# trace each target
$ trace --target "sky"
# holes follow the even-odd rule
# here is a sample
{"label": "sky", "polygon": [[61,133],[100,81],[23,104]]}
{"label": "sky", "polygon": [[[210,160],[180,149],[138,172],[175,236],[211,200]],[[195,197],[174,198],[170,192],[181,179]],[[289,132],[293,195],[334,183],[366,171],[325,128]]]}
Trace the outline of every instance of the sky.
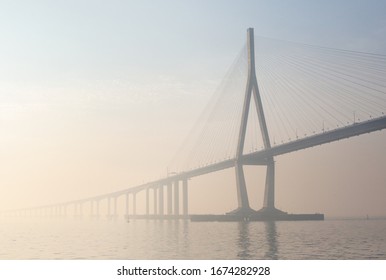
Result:
{"label": "sky", "polygon": [[[218,1],[78,1],[4,1],[0,4],[0,210],[66,201],[111,192],[165,176],[171,159],[187,135],[245,42],[247,28],[253,27],[256,35],[316,45],[374,53],[386,54],[386,1]],[[277,192],[276,201],[279,208],[289,212],[321,212],[331,216],[370,215],[386,215],[386,139],[385,130],[332,144],[278,157],[276,179]],[[206,213],[230,211],[236,203],[233,171],[190,180],[191,212]],[[253,207],[260,208],[264,171],[259,168],[247,168],[250,195]],[[224,196],[219,200],[218,192],[224,192]]]}

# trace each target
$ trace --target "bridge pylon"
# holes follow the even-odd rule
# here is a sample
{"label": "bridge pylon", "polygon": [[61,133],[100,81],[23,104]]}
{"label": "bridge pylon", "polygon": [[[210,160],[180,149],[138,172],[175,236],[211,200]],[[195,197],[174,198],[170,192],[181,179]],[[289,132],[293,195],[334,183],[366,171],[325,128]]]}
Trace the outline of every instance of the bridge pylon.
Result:
{"label": "bridge pylon", "polygon": [[255,65],[254,40],[254,35],[253,28],[248,28],[247,33],[248,63],[248,75],[240,127],[236,155],[236,162],[235,167],[237,188],[238,208],[228,214],[245,216],[249,216],[258,213],[266,214],[270,215],[275,214],[282,214],[283,212],[275,208],[275,203],[274,199],[275,191],[274,179],[275,173],[275,165],[273,157],[268,157],[265,164],[267,167],[263,208],[258,211],[253,210],[251,207],[250,208],[243,167],[243,159],[242,161],[246,133],[251,100],[253,94],[253,97],[258,117],[260,129],[265,149],[270,149],[271,147],[269,136],[264,113],[256,76]]}

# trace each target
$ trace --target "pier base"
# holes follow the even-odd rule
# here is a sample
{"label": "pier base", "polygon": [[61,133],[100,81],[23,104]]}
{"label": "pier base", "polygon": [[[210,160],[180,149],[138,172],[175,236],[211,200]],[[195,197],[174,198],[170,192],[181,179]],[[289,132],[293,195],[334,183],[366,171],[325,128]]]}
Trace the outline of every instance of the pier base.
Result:
{"label": "pier base", "polygon": [[320,213],[312,214],[289,214],[278,210],[278,212],[266,212],[262,211],[262,212],[258,211],[251,215],[246,216],[238,215],[227,214],[223,215],[190,215],[190,220],[193,222],[215,222],[248,221],[309,221],[307,220],[313,221],[320,220],[318,221],[324,220],[324,214],[318,214]]}

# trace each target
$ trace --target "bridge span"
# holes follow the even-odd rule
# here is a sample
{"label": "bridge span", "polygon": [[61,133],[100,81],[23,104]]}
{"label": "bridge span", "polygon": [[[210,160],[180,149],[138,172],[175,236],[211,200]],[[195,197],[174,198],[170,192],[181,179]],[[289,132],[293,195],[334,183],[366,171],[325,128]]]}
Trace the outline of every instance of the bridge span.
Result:
{"label": "bridge span", "polygon": [[[68,208],[72,208],[74,216],[83,216],[83,205],[88,204],[90,208],[91,217],[100,217],[99,207],[100,201],[107,200],[108,218],[115,218],[118,216],[117,211],[117,198],[125,196],[125,217],[149,219],[189,219],[188,206],[188,179],[235,167],[237,163],[237,159],[233,158],[169,176],[158,180],[149,182],[136,186],[109,193],[77,200],[56,204],[52,204],[29,208],[8,211],[8,214],[20,216],[28,215],[51,216],[64,216],[68,215]],[[289,142],[275,146],[270,148],[244,155],[241,159],[243,165],[266,165],[269,158],[329,143],[356,136],[381,130],[386,128],[386,116],[354,124]],[[139,192],[146,192],[146,212],[143,214],[137,214],[137,209],[136,197]],[[180,183],[182,181],[182,213],[180,213],[180,200],[179,189],[181,188]],[[129,204],[132,204],[132,212],[129,214]],[[150,191],[154,194],[150,203]],[[167,204],[166,212],[164,205],[165,199]],[[150,212],[150,204],[153,204],[152,212]],[[166,188],[166,200],[165,197],[165,186]]]}

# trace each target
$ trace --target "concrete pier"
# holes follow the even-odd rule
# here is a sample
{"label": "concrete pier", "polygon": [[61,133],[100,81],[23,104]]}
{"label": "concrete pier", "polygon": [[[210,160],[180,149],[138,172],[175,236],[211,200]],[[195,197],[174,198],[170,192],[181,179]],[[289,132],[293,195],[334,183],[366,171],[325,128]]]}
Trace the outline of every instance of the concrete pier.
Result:
{"label": "concrete pier", "polygon": [[312,214],[289,214],[285,213],[278,215],[274,215],[254,214],[249,216],[229,215],[190,215],[190,220],[193,222],[230,222],[251,221],[324,221],[324,214],[318,214],[320,213]]}

